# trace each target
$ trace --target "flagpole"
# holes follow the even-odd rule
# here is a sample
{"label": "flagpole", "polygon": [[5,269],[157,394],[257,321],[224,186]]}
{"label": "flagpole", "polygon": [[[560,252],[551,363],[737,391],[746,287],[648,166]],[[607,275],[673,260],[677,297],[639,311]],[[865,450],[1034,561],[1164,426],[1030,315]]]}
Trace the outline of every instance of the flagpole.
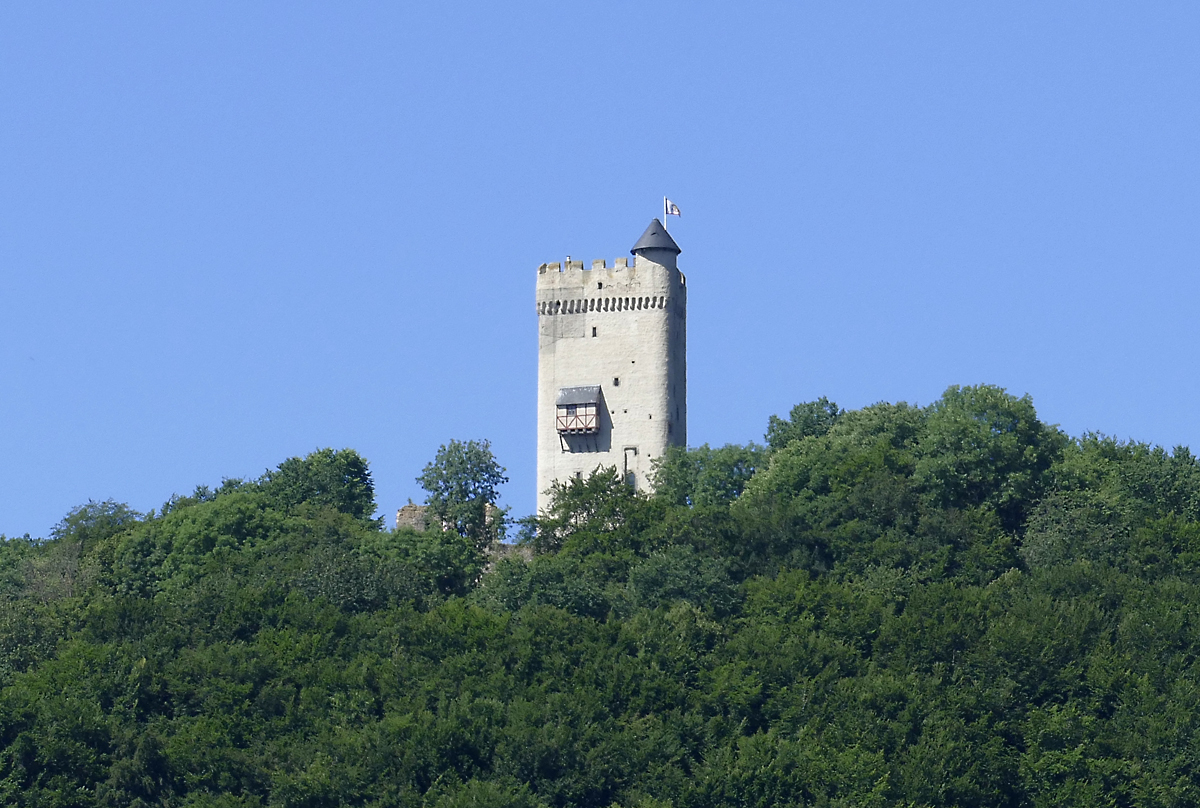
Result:
{"label": "flagpole", "polygon": [[667,224],[668,215],[667,210],[667,201],[668,197],[664,196],[663,201],[663,222],[664,230],[670,232]]}

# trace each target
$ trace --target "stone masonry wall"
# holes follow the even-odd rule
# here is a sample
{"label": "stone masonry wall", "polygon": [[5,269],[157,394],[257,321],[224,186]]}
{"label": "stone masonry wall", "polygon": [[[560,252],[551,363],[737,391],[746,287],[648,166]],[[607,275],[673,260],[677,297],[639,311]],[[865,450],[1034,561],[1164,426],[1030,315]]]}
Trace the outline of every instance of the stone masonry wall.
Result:
{"label": "stone masonry wall", "polygon": [[[663,454],[668,445],[686,445],[686,284],[671,255],[666,265],[638,256],[632,261],[619,257],[611,268],[603,261],[595,261],[585,270],[582,261],[538,266],[536,294],[539,340],[538,445],[538,510],[549,504],[545,492],[553,481],[588,475],[601,466],[617,467],[639,489],[648,489],[652,461]],[[555,426],[557,392],[561,387],[601,385],[604,409],[599,435],[560,439]]]}

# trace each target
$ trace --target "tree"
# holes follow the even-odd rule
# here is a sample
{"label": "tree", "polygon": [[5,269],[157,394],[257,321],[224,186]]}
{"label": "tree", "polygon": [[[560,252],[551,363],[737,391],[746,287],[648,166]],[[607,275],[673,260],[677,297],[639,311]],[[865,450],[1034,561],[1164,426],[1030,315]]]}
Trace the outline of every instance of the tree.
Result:
{"label": "tree", "polygon": [[490,449],[490,441],[452,441],[440,447],[433,461],[426,466],[417,481],[428,493],[426,500],[430,516],[445,528],[471,540],[481,551],[504,536],[505,513],[494,508],[498,496],[497,487],[509,481]]}
{"label": "tree", "polygon": [[575,534],[606,535],[610,537],[626,528],[630,516],[648,499],[625,481],[615,467],[599,467],[586,478],[570,478],[565,481],[555,481],[549,490],[550,504],[545,511],[524,521],[527,532],[526,540],[539,553],[557,552]]}
{"label": "tree", "polygon": [[1057,429],[1040,422],[1029,395],[1018,398],[994,385],[952,386],[929,408],[925,433],[920,443],[914,476],[936,506],[961,508],[985,504],[994,507],[1007,530],[1016,530],[1045,489],[1052,463],[1060,456],[1067,441]]}
{"label": "tree", "polygon": [[[276,470],[267,472],[259,481],[262,490],[285,510],[305,502],[326,506],[361,519],[369,519],[375,510],[373,481],[366,460],[354,450],[346,449],[338,451],[326,447],[303,458],[293,457],[280,464]],[[238,488],[235,480],[231,490]]]}
{"label": "tree", "polygon": [[143,518],[143,514],[133,510],[127,505],[110,499],[102,502],[89,501],[85,504],[74,508],[51,530],[51,539],[56,542],[76,543],[81,554],[91,548],[96,542],[129,528]]}
{"label": "tree", "polygon": [[823,396],[817,400],[798,404],[791,409],[788,421],[774,415],[770,416],[765,439],[770,449],[777,450],[796,440],[811,436],[822,436],[827,434],[843,413],[835,403]]}
{"label": "tree", "polygon": [[740,496],[747,483],[757,470],[765,465],[766,453],[762,447],[752,443],[745,446],[731,444],[715,449],[706,444],[696,448],[669,447],[665,456],[653,460],[654,469],[655,495],[673,504],[706,507],[726,507]]}
{"label": "tree", "polygon": [[25,585],[28,593],[45,603],[75,595],[83,581],[82,574],[85,555],[105,539],[130,529],[140,522],[144,515],[110,499],[102,502],[90,501],[74,508],[52,529],[50,539],[41,544],[36,554],[32,555],[25,571]]}

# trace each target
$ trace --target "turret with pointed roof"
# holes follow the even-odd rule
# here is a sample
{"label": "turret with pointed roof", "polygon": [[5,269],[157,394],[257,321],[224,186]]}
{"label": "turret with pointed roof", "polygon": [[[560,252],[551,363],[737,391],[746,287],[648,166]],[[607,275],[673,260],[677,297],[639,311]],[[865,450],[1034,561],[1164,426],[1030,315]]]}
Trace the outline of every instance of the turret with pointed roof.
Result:
{"label": "turret with pointed roof", "polygon": [[635,256],[642,250],[668,250],[677,255],[681,253],[681,249],[667,231],[664,225],[658,218],[654,218],[630,251]]}

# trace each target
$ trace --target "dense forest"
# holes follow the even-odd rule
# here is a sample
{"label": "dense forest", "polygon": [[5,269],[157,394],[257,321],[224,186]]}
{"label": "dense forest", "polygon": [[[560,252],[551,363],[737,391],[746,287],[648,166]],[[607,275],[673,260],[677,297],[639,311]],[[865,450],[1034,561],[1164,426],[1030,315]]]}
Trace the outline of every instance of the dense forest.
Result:
{"label": "dense forest", "polygon": [[[660,461],[655,495],[635,493],[611,469],[556,487],[549,511],[513,524],[487,505],[504,476],[485,443],[449,443],[421,476],[438,529],[387,529],[377,518],[370,469],[356,452],[325,450],[286,461],[257,480],[226,480],[142,514],[116,502],[90,502],[71,511],[44,541],[13,537],[0,542],[0,804],[23,806],[674,806],[1196,806],[1200,802],[1200,465],[1190,453],[1092,434],[1073,438],[1040,421],[1031,400],[980,385],[952,388],[928,407],[883,403],[849,412],[822,398],[769,421],[764,443],[676,450]],[[496,552],[504,529],[524,552]]]}

